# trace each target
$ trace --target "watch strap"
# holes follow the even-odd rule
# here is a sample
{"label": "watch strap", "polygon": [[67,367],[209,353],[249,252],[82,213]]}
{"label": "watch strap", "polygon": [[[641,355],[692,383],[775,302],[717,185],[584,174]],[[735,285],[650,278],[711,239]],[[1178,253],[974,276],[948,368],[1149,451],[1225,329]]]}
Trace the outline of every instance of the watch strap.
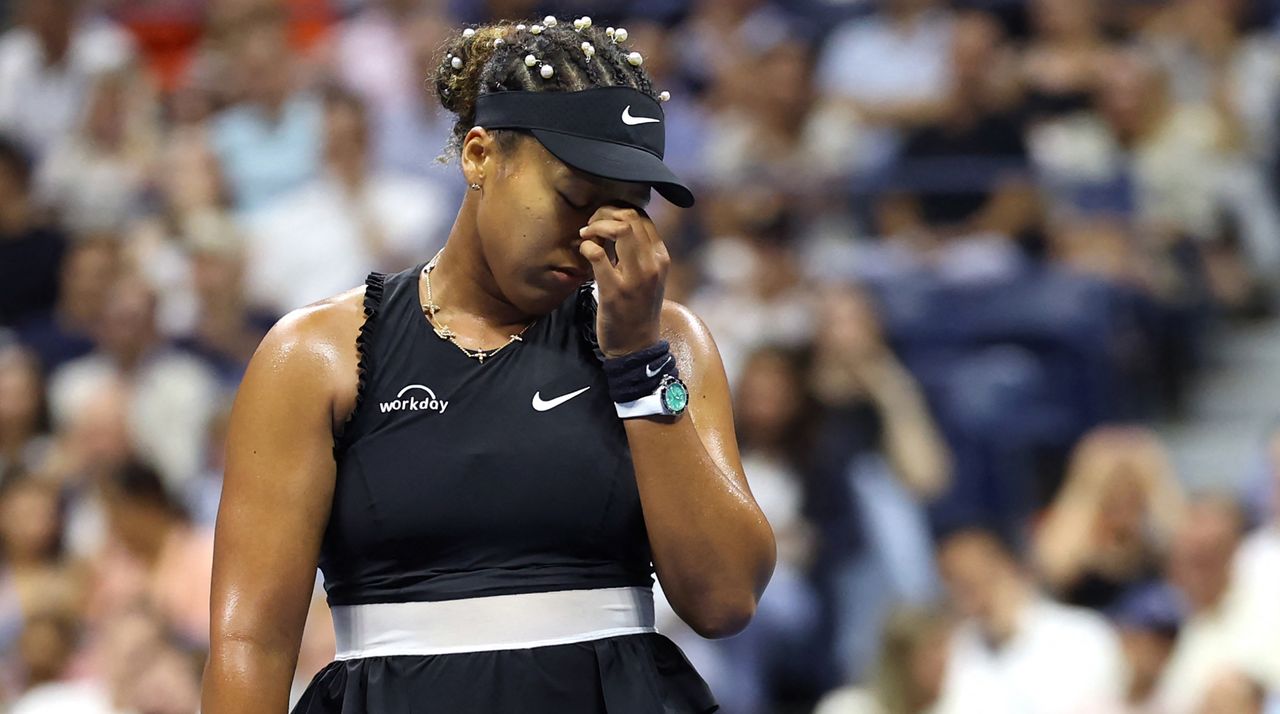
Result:
{"label": "watch strap", "polygon": [[615,408],[620,419],[624,419],[653,416],[661,416],[669,414],[663,406],[661,392],[656,392],[635,400],[624,402],[615,402]]}

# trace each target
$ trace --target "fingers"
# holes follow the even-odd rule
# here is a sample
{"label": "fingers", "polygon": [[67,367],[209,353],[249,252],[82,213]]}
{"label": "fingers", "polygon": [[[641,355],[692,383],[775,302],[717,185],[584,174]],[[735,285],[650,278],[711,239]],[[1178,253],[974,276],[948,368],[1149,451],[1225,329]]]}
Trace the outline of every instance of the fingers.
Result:
{"label": "fingers", "polygon": [[619,277],[616,269],[613,265],[607,252],[599,243],[584,239],[579,246],[579,253],[590,262],[596,282],[603,288],[607,285],[610,289],[618,283]]}
{"label": "fingers", "polygon": [[579,232],[584,239],[604,240],[613,242],[618,258],[618,266],[624,273],[639,275],[663,272],[668,261],[665,248],[649,218],[638,209],[605,206],[595,212],[590,223]]}

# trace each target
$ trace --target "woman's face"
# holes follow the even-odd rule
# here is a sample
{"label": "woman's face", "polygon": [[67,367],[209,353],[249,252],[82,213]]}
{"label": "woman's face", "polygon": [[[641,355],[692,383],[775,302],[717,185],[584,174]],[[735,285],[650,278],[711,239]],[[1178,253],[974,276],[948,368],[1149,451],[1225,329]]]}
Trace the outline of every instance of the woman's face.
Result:
{"label": "woman's face", "polygon": [[800,382],[793,365],[783,356],[766,352],[754,356],[746,365],[738,386],[736,411],[745,435],[758,442],[771,443],[785,436],[789,426],[799,413],[801,406],[799,398]]}
{"label": "woman's face", "polygon": [[16,349],[0,350],[0,432],[26,433],[36,429],[39,418],[41,391],[41,383],[34,361]]}
{"label": "woman's face", "polygon": [[36,483],[24,483],[13,487],[0,501],[0,542],[4,547],[6,557],[14,561],[31,562],[43,560],[55,553],[61,527],[57,491],[51,487]]}
{"label": "woman's face", "polygon": [[513,141],[502,141],[481,129],[473,129],[463,146],[463,166],[469,181],[479,182],[483,187],[478,193],[475,216],[482,254],[492,273],[497,296],[529,315],[540,315],[551,311],[592,276],[589,262],[579,254],[580,230],[602,206],[643,208],[649,197],[649,186],[602,179],[568,168],[531,137],[519,136]]}
{"label": "woman's face", "polygon": [[1102,496],[1098,525],[1103,536],[1114,542],[1135,542],[1141,539],[1147,511],[1147,500],[1139,475],[1129,468],[1121,468],[1107,482]]}

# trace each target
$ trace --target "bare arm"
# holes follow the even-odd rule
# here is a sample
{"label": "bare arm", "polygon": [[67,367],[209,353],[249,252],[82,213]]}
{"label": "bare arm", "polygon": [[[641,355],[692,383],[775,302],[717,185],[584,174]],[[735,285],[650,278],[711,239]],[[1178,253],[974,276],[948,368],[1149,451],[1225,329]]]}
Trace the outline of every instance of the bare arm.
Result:
{"label": "bare arm", "polygon": [[728,384],[718,352],[707,328],[687,309],[668,301],[662,312],[662,336],[670,342],[682,377],[690,389],[690,403],[685,416],[673,422],[645,419],[628,419],[625,424],[657,575],[674,610],[698,633],[708,638],[733,635],[747,625],[776,564],[776,548],[772,530],[749,491],[737,449]]}
{"label": "bare arm", "polygon": [[873,374],[864,376],[864,383],[880,414],[883,431],[883,444],[889,462],[904,485],[920,498],[931,500],[941,495],[951,484],[951,453],[935,424],[924,398],[914,380],[898,362],[890,356],[885,356],[873,369]]}
{"label": "bare arm", "polygon": [[1071,586],[1083,573],[1088,564],[1093,541],[1093,530],[1098,508],[1098,494],[1089,490],[1068,487],[1050,509],[1043,524],[1036,535],[1033,546],[1037,566],[1045,582],[1055,591],[1060,591]]}
{"label": "bare arm", "polygon": [[[643,418],[626,420],[625,426],[657,575],[674,611],[704,637],[726,637],[746,627],[776,564],[776,546],[772,529],[750,493],[737,450],[728,383],[718,351],[706,327],[688,310],[661,297],[670,258],[651,221],[636,209],[600,208],[582,231],[581,254],[591,262],[601,296],[596,330],[604,354],[611,356],[631,353],[665,338],[670,344],[682,376],[691,390],[687,414],[673,421]],[[618,256],[614,265],[601,243],[613,242]]]}
{"label": "bare arm", "polygon": [[216,528],[212,594],[211,651],[204,677],[202,711],[206,714],[238,714],[244,712],[285,712],[315,577],[318,554],[331,503],[335,477],[332,449],[335,407],[349,382],[353,394],[355,323],[347,342],[344,329],[335,329],[351,311],[348,305],[328,303],[301,310],[283,319],[268,334],[251,361],[233,407],[229,430],[227,466]]}

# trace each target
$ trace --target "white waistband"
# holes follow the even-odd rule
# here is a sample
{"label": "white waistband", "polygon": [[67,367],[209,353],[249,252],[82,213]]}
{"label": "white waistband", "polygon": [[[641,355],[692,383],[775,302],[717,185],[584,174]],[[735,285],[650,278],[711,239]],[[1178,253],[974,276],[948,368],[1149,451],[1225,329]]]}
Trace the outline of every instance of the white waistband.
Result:
{"label": "white waistband", "polygon": [[655,632],[652,589],[643,587],[611,588],[528,593],[432,602],[385,603],[331,607],[337,646],[336,660],[345,660],[377,656],[446,654],[528,648],[593,640],[628,634]]}

